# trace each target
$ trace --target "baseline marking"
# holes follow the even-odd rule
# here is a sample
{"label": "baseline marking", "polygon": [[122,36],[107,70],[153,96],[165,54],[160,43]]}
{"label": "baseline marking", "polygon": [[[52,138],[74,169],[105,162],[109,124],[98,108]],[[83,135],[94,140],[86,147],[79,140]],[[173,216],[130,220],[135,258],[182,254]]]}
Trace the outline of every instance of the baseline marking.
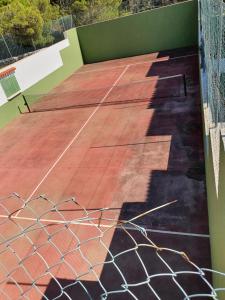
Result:
{"label": "baseline marking", "polygon": [[132,63],[125,65],[127,64],[121,65],[119,65],[115,67],[111,67],[99,69],[94,70],[78,71],[73,74],[73,75],[86,74],[84,73],[96,72],[112,70],[117,69],[121,67],[132,66],[143,64],[147,64],[157,62],[166,62],[172,60],[176,60],[185,58],[189,57],[198,56],[198,54],[191,54],[187,55],[181,56],[169,58],[160,58],[142,62]]}
{"label": "baseline marking", "polygon": [[21,209],[25,207],[27,203],[31,200],[32,197],[38,189],[48,176],[51,172],[56,166],[68,150],[75,141],[80,135],[85,128],[101,106],[101,105],[105,100],[122,77],[128,69],[129,67],[129,65],[127,65],[123,71],[115,81],[112,85],[111,87],[99,103],[98,105],[91,114],[73,138],[69,143],[64,150],[59,156],[38,184],[29,196],[27,200],[24,204],[22,208],[16,213],[15,217],[17,217],[21,210]]}
{"label": "baseline marking", "polygon": [[[114,227],[111,225],[102,224],[96,223],[87,223],[80,221],[81,222],[75,221],[67,221],[51,219],[38,219],[39,222],[55,224],[62,224],[79,225],[89,227],[97,227],[110,228]],[[190,233],[184,232],[170,231],[164,230],[160,230],[148,228],[145,228],[145,226],[140,226],[143,228],[148,232],[173,235],[185,236],[203,238],[207,238],[211,237],[207,234]],[[37,217],[36,218],[24,217],[12,216],[11,219],[21,220],[28,221],[37,221]],[[125,225],[123,227],[126,229],[136,231],[141,231],[137,228]],[[4,215],[0,215],[0,218],[8,218],[8,216]],[[121,227],[119,226],[115,226],[116,229],[121,229]],[[91,217],[90,220],[92,220]]]}

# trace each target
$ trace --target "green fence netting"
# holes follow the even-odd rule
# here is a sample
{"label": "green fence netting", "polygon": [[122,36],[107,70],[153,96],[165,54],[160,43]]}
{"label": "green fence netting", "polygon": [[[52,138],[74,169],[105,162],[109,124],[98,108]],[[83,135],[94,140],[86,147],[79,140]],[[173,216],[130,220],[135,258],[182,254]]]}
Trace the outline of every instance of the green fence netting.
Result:
{"label": "green fence netting", "polygon": [[201,69],[202,91],[206,119],[205,122],[207,135],[210,137],[212,147],[214,170],[214,174],[217,190],[218,188],[220,157],[221,129],[222,131],[224,127],[225,117],[225,46],[225,3],[221,0],[199,0],[199,33]]}

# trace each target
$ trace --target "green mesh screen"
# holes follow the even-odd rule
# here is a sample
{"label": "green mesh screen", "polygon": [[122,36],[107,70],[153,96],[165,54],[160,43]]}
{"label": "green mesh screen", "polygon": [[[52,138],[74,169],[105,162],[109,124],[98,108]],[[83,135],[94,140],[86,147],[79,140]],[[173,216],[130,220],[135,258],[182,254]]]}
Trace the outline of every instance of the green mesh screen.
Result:
{"label": "green mesh screen", "polygon": [[19,85],[15,76],[15,74],[11,74],[6,77],[2,79],[1,80],[0,82],[5,93],[7,97],[10,97],[15,94],[19,91],[20,91],[20,89]]}
{"label": "green mesh screen", "polygon": [[207,133],[211,140],[214,169],[214,175],[217,189],[218,187],[220,160],[220,150],[221,130],[225,128],[225,46],[225,4],[223,0],[199,0],[199,32],[201,71],[202,91],[205,115],[205,125]]}

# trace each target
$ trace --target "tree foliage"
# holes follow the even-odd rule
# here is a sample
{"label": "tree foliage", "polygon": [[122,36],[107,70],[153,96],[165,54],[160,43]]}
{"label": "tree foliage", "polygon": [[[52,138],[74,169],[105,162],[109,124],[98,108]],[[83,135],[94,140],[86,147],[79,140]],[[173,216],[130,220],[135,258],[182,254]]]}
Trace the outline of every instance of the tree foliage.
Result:
{"label": "tree foliage", "polygon": [[0,7],[7,5],[12,1],[10,0],[0,0]]}
{"label": "tree foliage", "polygon": [[40,38],[42,32],[43,26],[43,20],[39,11],[34,7],[27,6],[20,2],[21,1],[16,0],[5,6],[1,11],[1,28],[4,33],[11,33],[17,40],[21,40],[25,44],[29,43],[32,40],[36,40]]}
{"label": "tree foliage", "polygon": [[186,0],[122,0],[121,9],[123,14],[125,13],[132,14],[155,8],[184,1]]}
{"label": "tree foliage", "polygon": [[60,14],[59,11],[59,7],[51,5],[48,0],[0,0],[0,34],[11,34],[19,43],[24,45],[39,44],[44,44],[50,42],[52,37],[49,35],[49,31],[44,29],[52,19],[58,18]]}
{"label": "tree foliage", "polygon": [[67,14],[72,14],[74,17],[76,26],[93,23],[110,19],[123,15],[134,13],[160,6],[182,1],[184,0],[0,0],[0,34],[11,34],[20,44],[27,45],[45,45],[51,42],[53,38],[51,32],[52,20],[56,20],[61,16]]}
{"label": "tree foliage", "polygon": [[116,17],[119,15],[119,8],[121,4],[122,0],[75,0],[72,5],[71,8],[71,12],[75,15],[76,25],[81,25],[89,23],[92,23],[109,19]]}
{"label": "tree foliage", "polygon": [[48,0],[33,0],[30,2],[34,5],[33,6],[37,8],[42,16],[42,17],[44,21],[56,19],[60,16],[60,13],[59,6],[55,5],[51,5],[50,1]]}

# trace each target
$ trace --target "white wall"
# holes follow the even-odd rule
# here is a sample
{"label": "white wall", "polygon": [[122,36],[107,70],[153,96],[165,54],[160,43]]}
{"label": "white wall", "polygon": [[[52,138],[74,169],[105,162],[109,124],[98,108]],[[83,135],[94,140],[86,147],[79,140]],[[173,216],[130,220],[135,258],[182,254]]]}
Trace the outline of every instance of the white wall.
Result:
{"label": "white wall", "polygon": [[[0,70],[2,71],[6,70],[12,67],[16,67],[15,75],[19,84],[21,91],[23,91],[30,87],[59,68],[64,65],[60,53],[61,50],[69,46],[69,41],[70,40],[66,39],[62,41],[47,48],[41,50],[34,54],[24,58],[19,61],[12,64]],[[3,90],[0,87],[0,105],[6,102],[6,98]]]}
{"label": "white wall", "polygon": [[21,60],[12,65],[16,67],[15,74],[18,82],[21,88],[21,91],[23,91],[30,87],[39,81],[59,68],[63,65],[62,59],[60,53],[61,50],[69,46],[69,41],[66,39],[54,45],[47,48],[43,49],[36,53]]}
{"label": "white wall", "polygon": [[7,102],[7,98],[5,94],[1,85],[0,83],[0,106]]}

